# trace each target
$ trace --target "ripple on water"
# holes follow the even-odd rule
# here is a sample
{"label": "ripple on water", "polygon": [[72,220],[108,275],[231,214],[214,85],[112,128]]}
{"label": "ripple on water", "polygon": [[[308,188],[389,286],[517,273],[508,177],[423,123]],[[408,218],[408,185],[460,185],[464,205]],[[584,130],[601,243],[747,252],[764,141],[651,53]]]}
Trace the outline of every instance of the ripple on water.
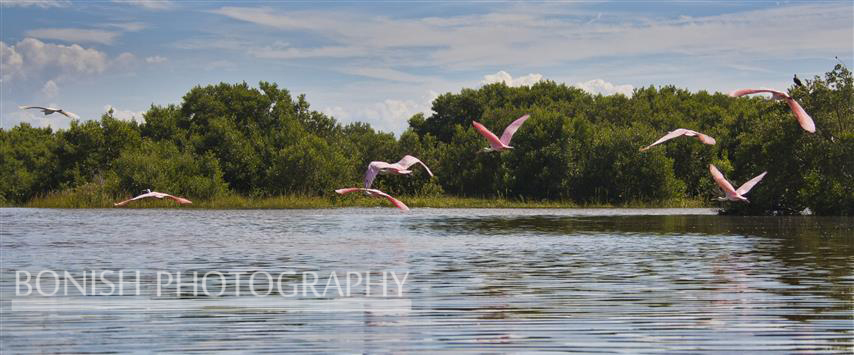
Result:
{"label": "ripple on water", "polygon": [[[122,209],[88,210],[0,209],[0,286],[3,323],[0,350],[12,352],[186,352],[190,350],[250,352],[388,352],[392,351],[461,352],[548,350],[590,352],[608,351],[729,352],[760,351],[799,352],[846,352],[854,346],[852,292],[854,285],[854,218],[718,216],[705,209],[510,209],[414,209],[408,215],[389,208],[315,210],[258,210]],[[325,299],[239,296],[230,288],[220,297],[79,296],[56,299],[13,298],[15,270],[142,270],[144,287],[155,286],[157,270],[266,272],[309,271],[323,275],[350,271],[409,272],[403,297],[330,297]]]}

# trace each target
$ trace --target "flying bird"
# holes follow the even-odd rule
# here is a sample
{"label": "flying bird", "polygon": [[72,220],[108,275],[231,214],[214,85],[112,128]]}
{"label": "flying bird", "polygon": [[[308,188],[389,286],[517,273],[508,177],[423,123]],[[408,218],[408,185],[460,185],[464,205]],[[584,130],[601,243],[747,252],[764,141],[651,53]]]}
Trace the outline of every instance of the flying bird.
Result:
{"label": "flying bird", "polygon": [[804,85],[801,81],[797,76],[798,75],[794,74],[793,81],[795,84],[796,85],[800,87],[804,87]]}
{"label": "flying bird", "polygon": [[680,128],[670,132],[653,143],[645,147],[640,148],[640,151],[645,151],[656,145],[677,137],[682,136],[696,137],[696,139],[705,144],[712,145],[716,144],[716,140],[709,136],[695,131],[682,128]]}
{"label": "flying bird", "polygon": [[475,121],[472,122],[475,129],[488,140],[490,146],[483,149],[484,152],[501,151],[508,149],[512,149],[513,147],[509,145],[510,141],[517,130],[529,117],[527,114],[522,116],[514,121],[506,127],[500,139],[480,123]]}
{"label": "flying bird", "polygon": [[766,89],[739,89],[741,90],[736,90],[730,93],[730,96],[734,97],[738,97],[751,94],[762,93],[772,93],[772,99],[786,100],[795,117],[798,121],[801,127],[808,132],[815,133],[815,126],[814,122],[797,101],[787,94],[781,91]]}
{"label": "flying bird", "polygon": [[62,109],[48,107],[32,106],[19,106],[19,109],[25,110],[26,109],[38,109],[42,111],[45,116],[55,113],[59,113],[73,119],[79,119],[79,116],[71,112],[66,111]]}
{"label": "flying bird", "polygon": [[717,200],[722,201],[737,201],[750,202],[743,195],[749,192],[756,184],[762,180],[767,173],[767,171],[746,182],[736,190],[730,182],[726,180],[722,173],[711,163],[709,167],[710,172],[714,180],[725,193],[725,197],[717,197]]}
{"label": "flying bird", "polygon": [[385,193],[381,191],[376,189],[362,188],[344,188],[335,190],[335,192],[341,195],[345,195],[352,192],[359,191],[364,191],[368,195],[372,197],[383,198],[387,199],[395,206],[400,209],[404,211],[409,211],[409,209],[404,203]]}
{"label": "flying bird", "polygon": [[410,155],[406,155],[401,160],[396,163],[392,164],[380,161],[372,161],[368,166],[364,179],[364,184],[365,188],[369,189],[377,175],[381,174],[407,175],[413,173],[409,168],[415,164],[419,164],[423,166],[431,177],[434,176],[428,167],[420,160]]}
{"label": "flying bird", "polygon": [[168,198],[173,200],[180,205],[190,204],[192,203],[190,200],[180,197],[173,196],[165,193],[157,192],[147,189],[145,193],[130,199],[113,204],[117,207],[122,206],[127,204],[132,201],[148,198],[155,198],[159,199]]}

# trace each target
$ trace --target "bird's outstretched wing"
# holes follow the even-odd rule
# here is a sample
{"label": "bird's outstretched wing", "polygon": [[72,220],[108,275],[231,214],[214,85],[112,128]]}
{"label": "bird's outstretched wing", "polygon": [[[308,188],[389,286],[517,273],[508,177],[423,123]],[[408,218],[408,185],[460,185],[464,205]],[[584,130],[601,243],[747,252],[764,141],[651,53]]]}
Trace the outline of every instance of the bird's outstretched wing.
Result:
{"label": "bird's outstretched wing", "polygon": [[400,209],[404,211],[409,211],[410,209],[404,203],[389,195],[379,190],[374,189],[373,188],[371,192],[377,195],[384,197],[388,200],[395,206]]}
{"label": "bird's outstretched wing", "polygon": [[801,127],[806,131],[811,133],[815,133],[815,126],[814,122],[810,116],[805,111],[797,101],[790,97],[786,98],[787,103],[798,121]]}
{"label": "bird's outstretched wing", "polygon": [[721,187],[727,195],[736,194],[736,192],[734,188],[729,181],[727,181],[723,175],[714,165],[710,164],[709,169],[714,181]]}
{"label": "bird's outstretched wing", "polygon": [[490,145],[494,149],[499,149],[503,147],[501,140],[493,133],[480,123],[475,121],[472,122],[475,129],[483,136],[487,139]]}
{"label": "bird's outstretched wing", "polygon": [[772,98],[777,99],[784,99],[789,97],[789,95],[783,92],[775,90],[767,89],[740,89],[738,90],[732,91],[729,95],[733,97],[738,97],[751,94],[762,93],[772,93]]}
{"label": "bird's outstretched wing", "polygon": [[365,191],[369,193],[373,196],[378,196],[383,197],[387,199],[394,205],[398,208],[404,211],[409,211],[409,208],[404,203],[381,191],[376,189],[360,188],[344,188],[335,190],[336,193],[343,195],[356,191]]}
{"label": "bird's outstretched wing", "polygon": [[336,189],[335,192],[341,195],[345,195],[355,191],[369,190],[365,188],[344,188],[342,189]]}
{"label": "bird's outstretched wing", "polygon": [[116,203],[114,203],[114,206],[118,207],[123,206],[129,203],[130,202],[141,199],[152,197],[157,197],[156,193],[154,192],[148,192],[134,197],[130,199]]}
{"label": "bird's outstretched wing", "polygon": [[39,109],[44,110],[48,109],[48,108],[37,106],[18,106],[20,110],[21,109]]}
{"label": "bird's outstretched wing", "polygon": [[756,184],[762,180],[767,173],[767,171],[766,171],[741,185],[736,191],[739,195],[743,195],[749,192]]}
{"label": "bird's outstretched wing", "polygon": [[500,139],[501,142],[505,145],[509,145],[512,137],[521,125],[529,118],[529,114],[527,114],[520,117],[514,121],[506,127]]}
{"label": "bird's outstretched wing", "polygon": [[386,162],[378,161],[374,161],[369,163],[368,167],[365,173],[364,182],[365,189],[369,189],[372,185],[372,184],[376,177],[382,169],[389,168],[393,165]]}
{"label": "bird's outstretched wing", "polygon": [[114,207],[118,207],[123,206],[129,203],[130,202],[135,200],[135,198],[130,198],[132,199],[125,200],[120,202],[114,203]]}
{"label": "bird's outstretched wing", "polygon": [[56,112],[63,114],[67,117],[74,119],[79,119],[79,117],[77,114],[63,110],[62,111],[61,109]]}
{"label": "bird's outstretched wing", "polygon": [[180,205],[192,204],[192,201],[189,200],[181,197],[177,197],[172,195],[167,194],[166,193],[164,197],[172,199],[174,201]]}
{"label": "bird's outstretched wing", "polygon": [[714,145],[716,144],[716,140],[712,137],[702,133],[697,132],[693,132],[695,133],[698,140],[703,143],[709,145]]}
{"label": "bird's outstretched wing", "polygon": [[645,147],[640,148],[640,151],[645,151],[649,149],[654,146],[669,140],[686,134],[689,130],[683,128],[679,128],[670,132],[663,136],[653,143]]}
{"label": "bird's outstretched wing", "polygon": [[417,163],[423,166],[431,177],[434,176],[428,167],[422,161],[417,158],[410,155],[406,155],[399,161],[395,164],[398,164],[405,169],[409,169],[413,165]]}

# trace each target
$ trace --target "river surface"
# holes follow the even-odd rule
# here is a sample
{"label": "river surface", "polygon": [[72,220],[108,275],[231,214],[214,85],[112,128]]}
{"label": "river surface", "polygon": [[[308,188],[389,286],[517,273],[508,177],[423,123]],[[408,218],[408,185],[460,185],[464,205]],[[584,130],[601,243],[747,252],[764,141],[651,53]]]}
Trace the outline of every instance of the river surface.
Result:
{"label": "river surface", "polygon": [[64,209],[0,209],[0,351],[6,353],[270,352],[285,353],[301,351],[364,353],[412,352],[435,353],[556,351],[599,352],[851,352],[854,347],[854,219],[842,217],[722,217],[707,209],[416,209],[406,214],[390,208],[353,208],[314,210]]}

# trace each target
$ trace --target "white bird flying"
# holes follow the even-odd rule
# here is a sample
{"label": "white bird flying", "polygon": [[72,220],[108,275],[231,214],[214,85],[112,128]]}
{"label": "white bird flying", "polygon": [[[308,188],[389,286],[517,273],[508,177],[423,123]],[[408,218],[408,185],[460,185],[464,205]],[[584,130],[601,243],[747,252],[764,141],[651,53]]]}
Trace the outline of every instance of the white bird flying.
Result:
{"label": "white bird flying", "polygon": [[173,200],[180,205],[190,204],[193,203],[189,200],[181,197],[178,197],[164,193],[152,191],[148,188],[145,193],[130,199],[113,204],[117,207],[123,206],[129,203],[129,202],[146,198],[155,198],[159,199],[168,198]]}
{"label": "white bird flying", "polygon": [[712,145],[716,143],[715,139],[709,136],[695,131],[682,128],[680,128],[670,132],[656,141],[650,145],[645,147],[640,148],[640,151],[645,151],[656,145],[677,137],[682,136],[696,137],[696,139],[705,144]]}
{"label": "white bird flying", "polygon": [[434,176],[428,167],[420,160],[410,155],[406,155],[401,160],[396,163],[392,164],[380,161],[372,161],[368,166],[364,179],[364,186],[366,189],[370,188],[374,180],[378,174],[386,174],[403,175],[410,174],[413,172],[409,168],[415,164],[419,164],[423,166],[431,177]]}
{"label": "white bird flying", "polygon": [[748,202],[750,201],[742,195],[747,193],[759,182],[760,182],[768,172],[764,172],[745,183],[736,190],[733,186],[714,165],[710,164],[709,167],[710,172],[714,180],[725,193],[725,197],[716,197],[720,201],[738,201]]}
{"label": "white bird flying", "polygon": [[59,113],[73,119],[79,119],[79,116],[71,112],[66,111],[62,109],[48,107],[32,106],[19,106],[19,109],[38,109],[43,112],[45,116],[55,113]]}

